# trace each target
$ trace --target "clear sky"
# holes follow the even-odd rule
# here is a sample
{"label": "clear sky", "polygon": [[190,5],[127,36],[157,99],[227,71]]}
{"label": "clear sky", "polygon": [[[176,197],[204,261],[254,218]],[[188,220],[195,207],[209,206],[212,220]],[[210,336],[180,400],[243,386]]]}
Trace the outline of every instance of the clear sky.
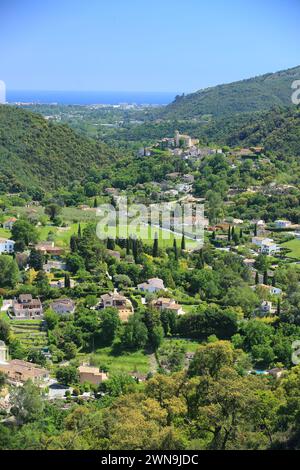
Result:
{"label": "clear sky", "polygon": [[0,79],[5,81],[8,89],[23,90],[158,91],[190,92],[201,88],[300,65],[299,35],[300,11],[300,0],[294,0],[43,0],[0,0]]}

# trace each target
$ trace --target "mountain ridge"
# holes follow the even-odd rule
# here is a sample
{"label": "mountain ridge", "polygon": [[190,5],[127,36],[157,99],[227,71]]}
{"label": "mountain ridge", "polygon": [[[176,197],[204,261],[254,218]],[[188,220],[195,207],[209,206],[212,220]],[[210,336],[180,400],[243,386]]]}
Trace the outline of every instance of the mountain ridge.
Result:
{"label": "mountain ridge", "polygon": [[231,114],[260,111],[269,109],[275,106],[287,106],[292,104],[291,97],[293,92],[292,88],[292,84],[294,80],[300,79],[300,65],[292,68],[262,75],[230,83],[202,89],[187,95],[177,96],[173,102],[165,107],[160,116],[166,119],[183,119],[200,118],[206,115],[211,115],[215,117],[226,116]]}

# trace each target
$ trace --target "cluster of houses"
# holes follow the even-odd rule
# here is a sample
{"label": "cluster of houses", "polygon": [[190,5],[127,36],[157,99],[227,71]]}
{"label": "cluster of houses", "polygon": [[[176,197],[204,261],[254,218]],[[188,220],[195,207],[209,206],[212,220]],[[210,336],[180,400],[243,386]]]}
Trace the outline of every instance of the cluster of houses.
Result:
{"label": "cluster of houses", "polygon": [[[17,386],[21,386],[30,379],[35,385],[40,386],[51,385],[50,371],[34,363],[17,359],[9,360],[8,348],[3,341],[0,341],[0,372],[3,372],[6,376],[8,383]],[[94,385],[98,385],[109,378],[105,372],[99,370],[99,368],[84,364],[78,367],[79,382],[83,384],[88,383]]]}

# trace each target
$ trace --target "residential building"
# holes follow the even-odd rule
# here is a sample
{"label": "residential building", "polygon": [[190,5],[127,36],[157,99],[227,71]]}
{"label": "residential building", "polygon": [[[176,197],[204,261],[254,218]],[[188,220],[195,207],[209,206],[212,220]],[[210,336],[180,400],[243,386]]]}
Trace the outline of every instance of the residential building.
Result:
{"label": "residential building", "polygon": [[252,287],[254,289],[261,288],[267,290],[270,295],[279,296],[282,294],[282,290],[279,288],[272,286],[264,284],[260,284]]}
{"label": "residential building", "polygon": [[133,314],[133,307],[131,301],[124,296],[116,292],[113,293],[105,294],[101,296],[101,300],[98,308],[107,308],[112,307],[118,309],[119,316],[121,320],[125,322],[128,320],[129,316]]}
{"label": "residential building", "polygon": [[175,300],[173,299],[161,297],[157,299],[152,301],[151,304],[153,307],[161,311],[167,310],[168,311],[172,311],[177,314],[179,315],[183,315],[185,313],[181,305],[177,304]]}
{"label": "residential building", "polygon": [[[61,289],[65,288],[65,280],[63,277],[62,279],[54,280],[49,283],[52,288],[56,288]],[[70,288],[74,288],[76,284],[77,283],[73,280],[75,279],[70,279]]]}
{"label": "residential building", "polygon": [[271,255],[273,255],[279,252],[280,251],[280,247],[273,241],[264,241],[262,244],[262,245],[260,250],[262,254]]}
{"label": "residential building", "polygon": [[14,252],[14,248],[15,242],[12,240],[1,238],[0,239],[0,254],[11,254]]}
{"label": "residential building", "polygon": [[14,224],[17,220],[15,217],[14,217],[7,219],[3,224],[3,228],[8,230],[12,230],[12,228]]}
{"label": "residential building", "polygon": [[14,299],[12,309],[13,315],[12,319],[38,319],[43,317],[43,308],[40,299],[33,299],[31,294],[21,294],[18,299]]}
{"label": "residential building", "polygon": [[64,249],[59,247],[56,247],[52,241],[45,241],[35,245],[35,249],[43,253],[44,254],[48,254],[54,256],[60,256],[64,254]]}
{"label": "residential building", "polygon": [[121,256],[120,252],[108,249],[107,248],[107,253],[109,256],[114,258],[119,261],[121,260]]}
{"label": "residential building", "polygon": [[65,314],[70,314],[74,313],[76,306],[72,299],[64,298],[66,299],[59,299],[55,300],[50,304],[50,308],[58,314],[62,315]]}
{"label": "residential building", "polygon": [[99,368],[86,365],[83,365],[78,368],[79,374],[79,379],[82,384],[86,382],[90,383],[94,385],[98,385],[102,383],[104,381],[108,379],[108,377],[106,373],[99,371]]}
{"label": "residential building", "polygon": [[252,243],[258,247],[260,252],[267,255],[270,255],[278,253],[280,251],[280,247],[273,241],[275,240],[265,237],[261,237],[257,236],[252,238]]}
{"label": "residential building", "polygon": [[268,370],[267,373],[272,376],[276,379],[278,379],[280,378],[285,374],[286,370],[281,368],[275,368]]}
{"label": "residential building", "polygon": [[283,229],[288,228],[292,225],[291,221],[287,220],[276,220],[275,223],[276,227],[279,228]]}
{"label": "residential building", "polygon": [[49,371],[36,364],[16,359],[10,361],[6,364],[0,364],[0,371],[4,372],[8,376],[8,381],[17,384],[22,384],[29,380],[30,380],[36,384],[38,384],[49,380]]}
{"label": "residential building", "polygon": [[49,274],[50,272],[58,270],[56,271],[62,270],[62,271],[66,270],[66,263],[61,261],[53,260],[48,260],[48,262],[47,263],[43,265],[43,270],[47,273]]}
{"label": "residential building", "polygon": [[153,293],[158,292],[162,290],[166,290],[163,280],[158,278],[150,278],[152,279],[148,279],[147,282],[142,283],[137,286],[139,290],[143,291],[144,292]]}
{"label": "residential building", "polygon": [[261,314],[265,315],[269,315],[275,313],[276,309],[273,306],[272,302],[268,301],[264,301],[261,303],[260,310]]}

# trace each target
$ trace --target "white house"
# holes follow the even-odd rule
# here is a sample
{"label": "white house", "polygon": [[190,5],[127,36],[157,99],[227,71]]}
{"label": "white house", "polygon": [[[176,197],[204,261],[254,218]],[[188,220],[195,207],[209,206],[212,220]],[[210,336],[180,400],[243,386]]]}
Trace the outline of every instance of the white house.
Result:
{"label": "white house", "polygon": [[275,243],[273,239],[268,238],[264,237],[253,237],[252,239],[252,243],[258,247],[259,247],[259,251],[264,254],[269,255],[278,253],[280,251],[280,247]]}
{"label": "white house", "polygon": [[50,304],[50,308],[56,312],[58,314],[70,314],[74,313],[76,307],[74,302],[70,299],[66,298],[67,299],[59,299],[55,300]]}
{"label": "white house", "polygon": [[279,288],[272,286],[270,286],[270,294],[273,295],[280,295],[282,294],[282,290]]}
{"label": "white house", "polygon": [[0,238],[0,254],[4,254],[3,253],[7,254],[11,254],[14,252],[14,248],[15,242],[12,240]]}
{"label": "white house", "polygon": [[279,228],[280,228],[284,229],[290,227],[292,225],[291,222],[292,221],[286,220],[276,220],[275,223],[276,227]]}
{"label": "white house", "polygon": [[262,245],[260,250],[262,254],[270,255],[278,253],[280,251],[280,247],[273,241],[263,241]]}
{"label": "white house", "polygon": [[260,248],[261,248],[262,244],[266,242],[273,242],[273,239],[268,238],[264,237],[254,236],[256,237],[252,237],[252,243]]}
{"label": "white house", "polygon": [[153,293],[163,290],[165,290],[165,288],[163,280],[158,278],[151,278],[153,279],[148,279],[148,281],[144,283],[140,284],[137,285],[138,289],[144,292]]}
{"label": "white house", "polygon": [[273,306],[272,302],[268,301],[263,301],[261,304],[260,308],[261,314],[266,315],[275,313],[276,309]]}

